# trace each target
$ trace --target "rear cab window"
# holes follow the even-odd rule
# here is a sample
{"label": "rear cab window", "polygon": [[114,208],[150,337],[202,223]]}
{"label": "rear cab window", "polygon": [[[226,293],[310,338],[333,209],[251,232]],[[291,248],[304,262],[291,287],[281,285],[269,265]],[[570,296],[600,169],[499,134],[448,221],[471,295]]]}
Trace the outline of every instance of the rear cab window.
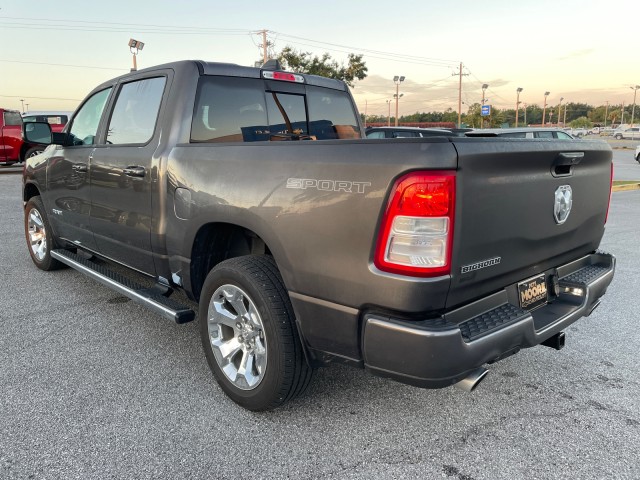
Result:
{"label": "rear cab window", "polygon": [[19,112],[9,111],[3,111],[3,118],[4,126],[21,126],[23,122],[21,116]]}
{"label": "rear cab window", "polygon": [[294,140],[324,140],[361,138],[355,110],[347,92],[304,84],[294,84],[251,78],[204,76],[200,78],[196,98],[191,133],[191,143],[244,142]]}

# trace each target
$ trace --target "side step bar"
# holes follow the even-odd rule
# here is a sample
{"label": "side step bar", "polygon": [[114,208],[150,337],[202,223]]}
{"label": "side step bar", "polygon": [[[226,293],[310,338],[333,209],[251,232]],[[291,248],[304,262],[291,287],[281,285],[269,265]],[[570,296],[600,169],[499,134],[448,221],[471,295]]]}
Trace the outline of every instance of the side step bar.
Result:
{"label": "side step bar", "polygon": [[51,250],[51,256],[57,260],[75,269],[112,289],[149,308],[162,316],[179,324],[190,322],[196,317],[192,309],[147,288],[119,274],[69,251],[62,249]]}

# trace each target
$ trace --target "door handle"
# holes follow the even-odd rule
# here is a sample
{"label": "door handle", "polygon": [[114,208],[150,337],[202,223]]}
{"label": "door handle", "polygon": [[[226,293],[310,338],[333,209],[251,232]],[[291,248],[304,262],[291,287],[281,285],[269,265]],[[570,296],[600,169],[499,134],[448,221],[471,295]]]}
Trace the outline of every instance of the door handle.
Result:
{"label": "door handle", "polygon": [[144,167],[138,166],[130,166],[128,167],[127,167],[122,170],[125,175],[133,177],[144,177],[146,172]]}
{"label": "door handle", "polygon": [[74,164],[73,166],[72,164],[72,169],[74,172],[85,173],[88,171],[88,168],[86,164]]}

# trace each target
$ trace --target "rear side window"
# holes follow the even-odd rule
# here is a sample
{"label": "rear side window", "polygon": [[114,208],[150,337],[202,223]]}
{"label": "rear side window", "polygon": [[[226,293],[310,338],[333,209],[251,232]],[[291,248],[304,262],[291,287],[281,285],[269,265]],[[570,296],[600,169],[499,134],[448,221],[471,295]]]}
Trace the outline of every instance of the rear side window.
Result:
{"label": "rear side window", "polygon": [[535,132],[536,139],[537,138],[545,138],[547,139],[554,138],[554,132]]}
{"label": "rear side window", "polygon": [[3,114],[4,121],[4,125],[7,126],[18,126],[22,125],[22,119],[19,113],[15,112],[5,111]]}
{"label": "rear side window", "polygon": [[258,79],[205,76],[201,78],[195,103],[191,134],[191,142],[244,142],[280,140],[295,138],[320,140],[346,138],[359,138],[359,131],[354,110],[346,93],[318,87],[309,86],[297,93],[270,91],[265,91],[265,81]]}
{"label": "rear side window", "polygon": [[153,136],[164,89],[165,83],[165,77],[156,77],[135,81],[122,85],[111,116],[107,133],[107,143],[116,145],[121,144],[146,144]]}
{"label": "rear side window", "polygon": [[514,132],[510,133],[500,133],[499,135],[503,137],[512,138],[526,138],[526,133],[524,132]]}

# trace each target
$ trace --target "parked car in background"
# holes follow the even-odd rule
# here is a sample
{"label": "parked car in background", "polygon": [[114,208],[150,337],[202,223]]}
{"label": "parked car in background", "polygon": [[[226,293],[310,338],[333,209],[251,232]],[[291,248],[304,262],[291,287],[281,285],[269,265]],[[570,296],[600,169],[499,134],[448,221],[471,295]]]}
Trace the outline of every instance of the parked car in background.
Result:
{"label": "parked car in background", "polygon": [[632,127],[624,129],[616,130],[613,133],[613,137],[618,140],[623,139],[640,139],[640,127]]}
{"label": "parked car in background", "polygon": [[[53,133],[61,133],[71,117],[73,112],[65,111],[30,111],[22,114],[22,120],[25,124],[35,122],[45,122],[49,124]],[[34,144],[25,144],[22,150],[23,154],[21,160],[40,154],[46,147],[46,145]]]}
{"label": "parked car in background", "polygon": [[475,130],[466,134],[468,136],[495,136],[513,138],[537,138],[570,140],[576,138],[561,129],[555,128],[522,127],[524,128],[503,128],[481,129]]}
{"label": "parked car in background", "polygon": [[22,115],[23,122],[27,123],[30,122],[46,122],[50,124],[52,132],[61,132],[70,118],[73,112],[65,111],[29,111]]}
{"label": "parked car in background", "polygon": [[19,111],[0,108],[0,165],[11,165],[21,161],[21,150],[23,145],[22,136],[22,119]]}
{"label": "parked car in background", "polygon": [[400,127],[374,127],[366,129],[365,134],[367,138],[376,138],[380,139],[389,138],[419,138],[439,136],[455,137],[460,136],[464,136],[464,131],[456,132],[451,129],[439,128],[429,128],[407,127],[398,126]]}

